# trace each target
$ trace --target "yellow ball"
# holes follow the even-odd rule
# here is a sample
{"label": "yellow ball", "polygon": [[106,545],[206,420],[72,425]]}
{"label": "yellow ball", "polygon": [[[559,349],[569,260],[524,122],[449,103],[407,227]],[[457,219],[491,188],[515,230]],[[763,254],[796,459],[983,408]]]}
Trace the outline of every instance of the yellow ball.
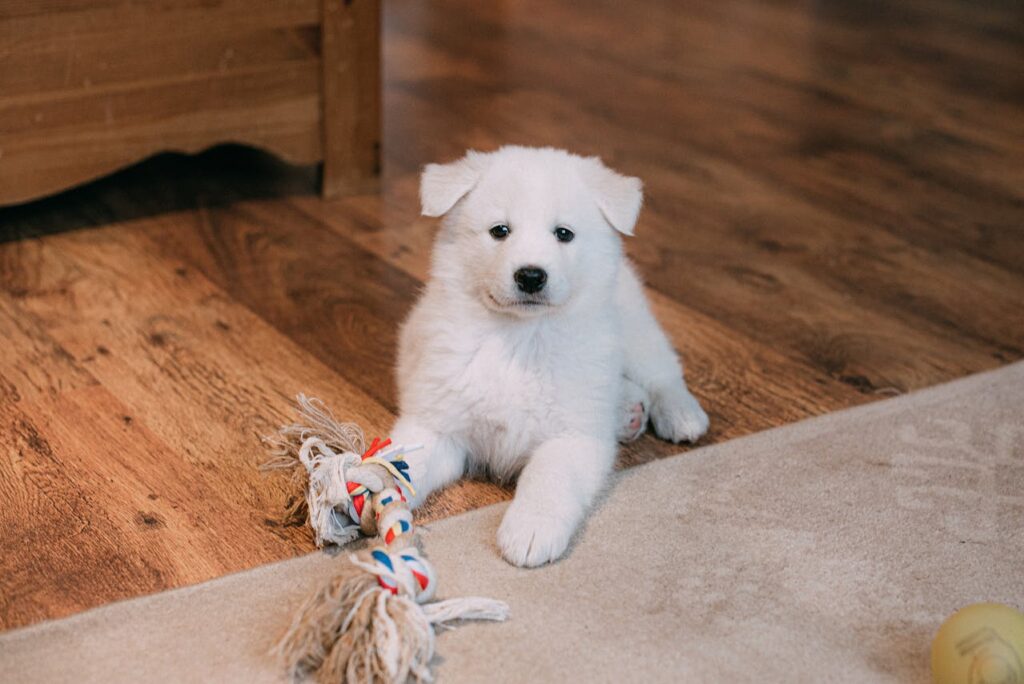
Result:
{"label": "yellow ball", "polygon": [[1005,605],[993,603],[980,603],[965,607],[948,618],[940,628],[932,644],[931,659],[933,679],[936,684],[1024,684],[1024,614]]}

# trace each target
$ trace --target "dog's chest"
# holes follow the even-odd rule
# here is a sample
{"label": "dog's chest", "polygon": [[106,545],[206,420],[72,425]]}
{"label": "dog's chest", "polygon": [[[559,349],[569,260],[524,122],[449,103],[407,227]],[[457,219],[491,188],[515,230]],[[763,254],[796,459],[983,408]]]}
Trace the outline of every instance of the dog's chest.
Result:
{"label": "dog's chest", "polygon": [[514,470],[518,460],[564,425],[570,407],[566,407],[566,398],[580,390],[577,367],[579,360],[541,339],[519,340],[493,336],[481,340],[467,360],[464,371],[459,379],[462,409],[467,419],[468,436],[474,456],[488,462],[493,468]]}
{"label": "dog's chest", "polygon": [[493,336],[482,340],[467,360],[462,379],[466,406],[470,411],[516,416],[542,415],[552,408],[558,388],[566,384],[569,373],[561,356],[545,345],[533,341],[519,342]]}

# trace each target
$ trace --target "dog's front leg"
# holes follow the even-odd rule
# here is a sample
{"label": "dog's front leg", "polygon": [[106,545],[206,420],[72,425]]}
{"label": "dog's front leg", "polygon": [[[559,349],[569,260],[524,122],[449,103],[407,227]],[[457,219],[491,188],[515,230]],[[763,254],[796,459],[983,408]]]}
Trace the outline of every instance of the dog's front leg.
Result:
{"label": "dog's front leg", "polygon": [[421,504],[430,493],[454,481],[464,474],[467,455],[465,447],[453,436],[440,434],[423,426],[414,419],[403,417],[396,423],[391,432],[392,443],[410,447],[415,445],[421,448],[411,452],[404,458],[409,465],[409,473],[416,493],[410,500],[410,506],[414,508]]}
{"label": "dog's front leg", "polygon": [[563,554],[588,509],[605,482],[612,467],[616,448],[614,442],[585,436],[565,436],[544,441],[533,453],[519,477],[515,496],[507,510],[498,532],[498,544],[504,558],[513,565],[533,567],[555,560]]}

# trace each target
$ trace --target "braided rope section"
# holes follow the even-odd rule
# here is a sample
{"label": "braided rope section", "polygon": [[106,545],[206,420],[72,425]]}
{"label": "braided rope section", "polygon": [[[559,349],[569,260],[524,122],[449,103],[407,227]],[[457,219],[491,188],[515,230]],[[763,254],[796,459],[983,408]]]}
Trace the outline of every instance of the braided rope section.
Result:
{"label": "braided rope section", "polygon": [[318,548],[328,544],[343,545],[362,535],[377,538],[373,547],[346,555],[337,574],[308,597],[276,649],[294,681],[313,675],[321,682],[383,682],[432,681],[431,663],[435,650],[435,627],[459,620],[506,620],[509,607],[503,602],[477,597],[433,601],[437,575],[420,547],[406,495],[415,494],[404,456],[417,449],[375,439],[367,448],[362,431],[352,424],[340,423],[320,401],[298,395],[300,422],[283,427],[270,441],[275,453],[264,469],[293,469],[304,488],[309,521]]}

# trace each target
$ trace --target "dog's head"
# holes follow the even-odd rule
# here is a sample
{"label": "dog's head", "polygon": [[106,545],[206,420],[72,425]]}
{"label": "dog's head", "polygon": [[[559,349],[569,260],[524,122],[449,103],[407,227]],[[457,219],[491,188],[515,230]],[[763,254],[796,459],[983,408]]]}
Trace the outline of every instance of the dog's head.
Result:
{"label": "dog's head", "polygon": [[642,203],[642,182],[610,170],[596,157],[586,158],[549,148],[504,147],[492,153],[468,152],[464,158],[446,165],[429,164],[422,174],[420,191],[423,215],[447,217],[435,254],[434,273],[478,299],[490,310],[518,317],[545,315],[591,293],[606,298],[615,280],[621,258],[620,234],[631,235]]}

